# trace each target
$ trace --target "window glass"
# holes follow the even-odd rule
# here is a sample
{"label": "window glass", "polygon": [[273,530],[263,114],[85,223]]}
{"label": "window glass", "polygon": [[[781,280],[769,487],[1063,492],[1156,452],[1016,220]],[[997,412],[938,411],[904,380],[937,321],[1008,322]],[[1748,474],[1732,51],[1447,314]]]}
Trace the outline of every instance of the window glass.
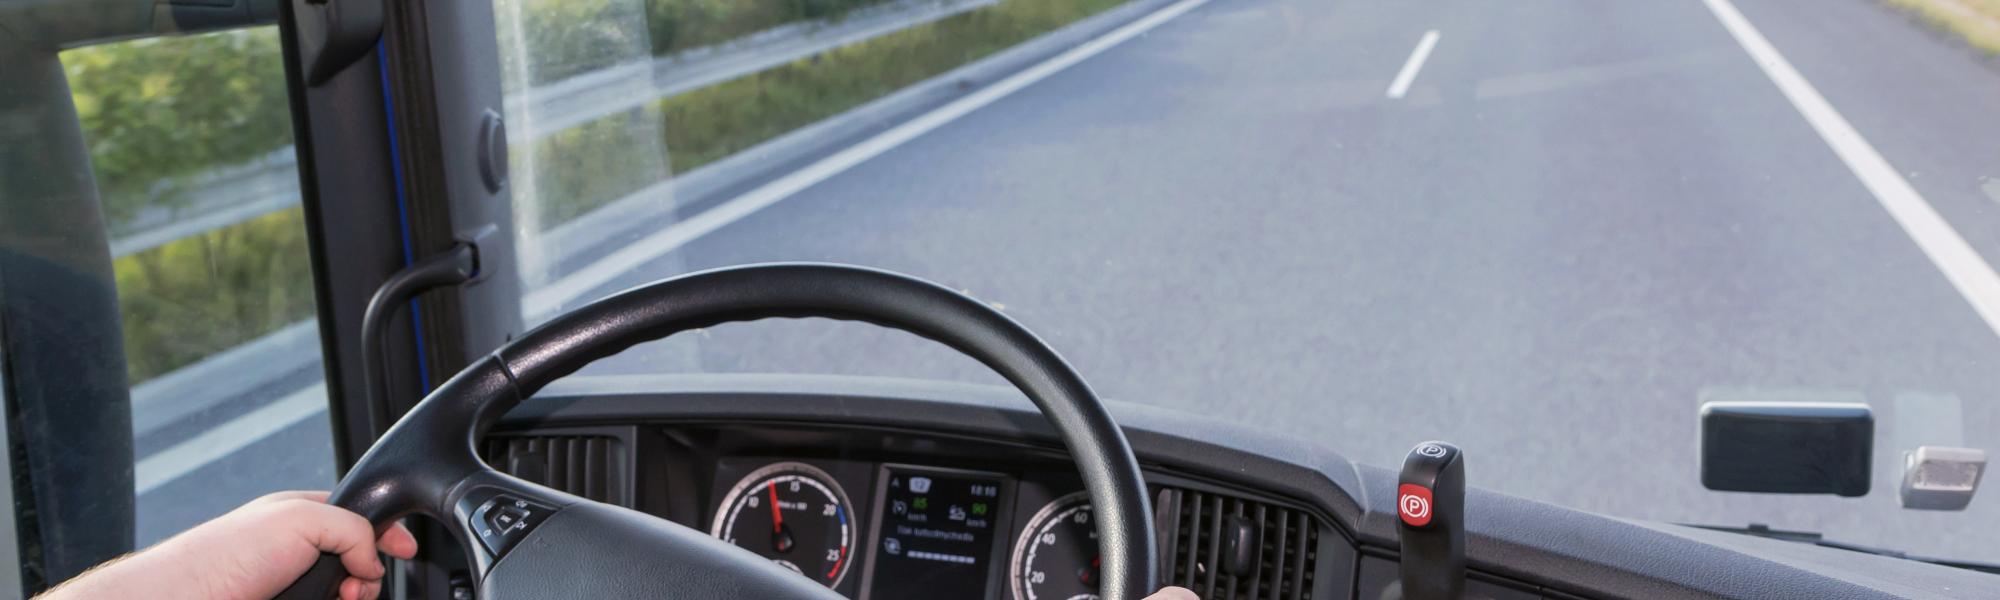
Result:
{"label": "window glass", "polygon": [[[622,199],[630,214],[654,215],[673,211],[673,191],[651,187],[670,178],[661,115],[640,101],[651,87],[650,45],[645,3],[639,0],[501,0],[495,4],[510,141],[510,176],[517,208],[515,220],[522,274],[529,287],[547,283],[565,257],[586,248],[602,248],[607,241],[596,231],[574,225],[576,219]],[[641,198],[628,198],[642,188],[652,192]]]}
{"label": "window glass", "polygon": [[[1394,468],[1418,441],[1443,438],[1467,449],[1476,486],[1620,517],[1817,531],[1846,542],[1991,562],[2000,546],[1956,533],[2000,525],[2000,494],[1981,493],[1965,511],[1905,510],[1898,499],[1908,452],[1927,445],[2000,451],[2000,321],[1994,156],[2000,156],[2000,78],[1971,46],[2000,48],[1977,24],[2000,15],[1993,2],[1909,0],[1881,3],[1632,2],[1615,4],[1232,2],[1196,0],[494,0],[499,15],[529,323],[628,287],[701,269],[770,261],[833,261],[904,271],[966,291],[1025,323],[1069,357],[1101,393],[1322,443],[1362,463]],[[1699,407],[1718,400],[1865,403],[1874,409],[1873,486],[1866,498],[1714,492],[1699,480]],[[976,363],[916,337],[849,322],[776,321],[723,325],[630,350],[592,365],[585,373],[798,372],[1003,382]],[[1888,52],[1845,43],[1859,36]]]}
{"label": "window glass", "polygon": [[279,41],[275,26],[188,36],[145,39],[73,49],[62,54],[102,202],[118,295],[132,402],[138,545],[147,545],[272,490],[330,487],[334,479],[312,285]]}

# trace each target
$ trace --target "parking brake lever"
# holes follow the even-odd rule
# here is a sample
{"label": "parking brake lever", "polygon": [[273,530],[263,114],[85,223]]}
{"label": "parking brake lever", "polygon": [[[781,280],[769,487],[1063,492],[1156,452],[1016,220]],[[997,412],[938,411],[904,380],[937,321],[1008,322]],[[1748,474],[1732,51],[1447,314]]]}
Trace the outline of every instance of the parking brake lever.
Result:
{"label": "parking brake lever", "polygon": [[1439,441],[1429,441],[1417,445],[1407,456],[1399,480],[1397,505],[1401,546],[1400,571],[1402,598],[1406,600],[1458,600],[1462,596],[1465,584],[1464,459],[1460,450],[1452,444]]}

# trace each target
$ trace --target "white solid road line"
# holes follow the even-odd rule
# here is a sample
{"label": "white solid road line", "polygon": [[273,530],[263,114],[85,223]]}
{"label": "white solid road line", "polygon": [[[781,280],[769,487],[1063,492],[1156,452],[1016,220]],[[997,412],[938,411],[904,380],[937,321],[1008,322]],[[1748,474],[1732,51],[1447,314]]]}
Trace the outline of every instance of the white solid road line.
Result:
{"label": "white solid road line", "polygon": [[[662,255],[978,109],[1152,29],[1203,4],[1209,0],[1182,0],[1019,72],[996,83],[897,126],[635,242],[528,295],[524,302],[531,315],[546,316],[567,303]],[[135,492],[142,495],[294,424],[326,411],[326,388],[322,382],[226,422],[195,437],[145,457],[135,465]]]}
{"label": "white solid road line", "polygon": [[1393,99],[1399,99],[1405,96],[1438,41],[1440,34],[1438,30],[1429,30],[1423,34],[1415,48],[1387,90],[1386,97]]}
{"label": "white solid road line", "polygon": [[154,453],[137,462],[134,467],[135,496],[141,496],[216,460],[234,453],[281,430],[324,412],[327,407],[327,389],[323,383],[316,383],[308,388],[295,392],[276,401],[235,418],[184,441]]}
{"label": "white solid road line", "polygon": [[2000,336],[2000,276],[1862,135],[1772,46],[1729,0],[1704,0],[1706,5],[1769,78],[1958,291],[1995,334]]}
{"label": "white solid road line", "polygon": [[681,222],[675,223],[585,266],[529,294],[524,304],[529,316],[545,317],[572,301],[700,237],[776,203],[844,171],[1156,27],[1203,4],[1209,0],[1182,0],[1008,77],[992,85],[933,110],[768,183]]}

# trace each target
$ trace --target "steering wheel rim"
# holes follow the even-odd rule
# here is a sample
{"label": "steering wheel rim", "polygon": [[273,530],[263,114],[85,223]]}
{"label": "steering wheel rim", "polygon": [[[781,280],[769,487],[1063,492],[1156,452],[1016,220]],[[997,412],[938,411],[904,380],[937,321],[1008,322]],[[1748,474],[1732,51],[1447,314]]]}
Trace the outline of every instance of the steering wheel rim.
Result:
{"label": "steering wheel rim", "polygon": [[[1143,481],[1128,442],[1090,387],[1059,354],[1017,322],[981,302],[942,286],[888,271],[836,264],[779,263],[724,268],[693,273],[629,289],[559,316],[467,367],[420,402],[367,452],[335,489],[329,501],[366,517],[380,530],[406,515],[421,514],[443,521],[474,558],[483,598],[536,597],[537,580],[555,579],[561,595],[580,597],[832,597],[830,590],[786,571],[749,552],[657,517],[577,498],[496,472],[479,458],[476,442],[503,414],[550,383],[598,359],[674,333],[728,322],[815,317],[866,322],[909,332],[948,345],[993,369],[1030,398],[1058,431],[1083,478],[1095,512],[1102,561],[1101,598],[1134,600],[1149,594],[1157,584],[1155,531]],[[496,495],[538,506],[534,528],[490,553],[472,519]],[[649,582],[603,581],[584,572],[632,568],[634,556],[646,554],[648,572],[676,578],[655,566],[682,571],[673,588],[650,587]],[[279,598],[323,598],[342,577],[337,560],[324,560]],[[588,548],[553,548],[587,542]]]}

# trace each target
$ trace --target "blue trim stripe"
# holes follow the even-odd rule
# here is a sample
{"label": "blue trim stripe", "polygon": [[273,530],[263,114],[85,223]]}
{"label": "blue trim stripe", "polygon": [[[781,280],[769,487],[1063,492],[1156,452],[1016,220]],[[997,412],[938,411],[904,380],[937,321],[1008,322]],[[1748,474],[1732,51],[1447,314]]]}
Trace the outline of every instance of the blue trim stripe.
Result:
{"label": "blue trim stripe", "polygon": [[[405,268],[414,263],[414,249],[411,240],[411,223],[405,182],[400,160],[400,148],[395,119],[395,107],[392,97],[384,44],[378,40],[376,50],[391,163],[395,192],[395,199]],[[414,333],[421,388],[420,394],[427,394],[432,387],[429,378],[422,323],[422,317],[418,301],[412,298],[408,308]]]}

